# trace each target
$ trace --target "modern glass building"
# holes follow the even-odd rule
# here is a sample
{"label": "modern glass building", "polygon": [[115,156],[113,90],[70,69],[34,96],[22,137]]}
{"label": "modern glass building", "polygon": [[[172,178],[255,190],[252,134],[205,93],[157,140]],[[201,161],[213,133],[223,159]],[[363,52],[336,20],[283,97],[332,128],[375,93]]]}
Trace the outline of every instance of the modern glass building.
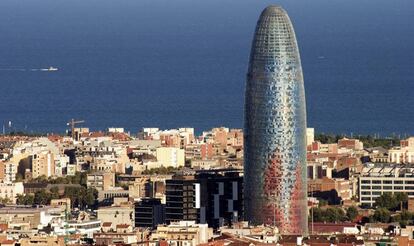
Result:
{"label": "modern glass building", "polygon": [[245,160],[244,165],[245,175],[245,209],[246,219],[254,224],[264,224],[277,226],[281,234],[300,235],[306,235],[308,230],[307,202],[306,149],[306,115],[304,85],[300,58],[295,33],[287,13],[280,6],[269,6],[262,12],[256,28],[252,46],[247,77],[245,100]]}

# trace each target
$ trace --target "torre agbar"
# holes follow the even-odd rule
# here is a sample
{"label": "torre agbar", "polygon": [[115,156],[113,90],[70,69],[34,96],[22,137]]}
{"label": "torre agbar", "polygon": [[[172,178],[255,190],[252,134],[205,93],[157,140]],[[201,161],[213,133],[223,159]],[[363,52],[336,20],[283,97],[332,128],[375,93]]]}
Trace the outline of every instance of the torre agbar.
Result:
{"label": "torre agbar", "polygon": [[278,6],[269,6],[262,13],[257,23],[250,56],[245,95],[245,160],[244,165],[245,175],[245,205],[246,219],[254,224],[276,225],[282,235],[306,235],[308,231],[307,200],[306,145],[306,115],[304,85],[300,58],[295,34],[290,20],[285,10]]}

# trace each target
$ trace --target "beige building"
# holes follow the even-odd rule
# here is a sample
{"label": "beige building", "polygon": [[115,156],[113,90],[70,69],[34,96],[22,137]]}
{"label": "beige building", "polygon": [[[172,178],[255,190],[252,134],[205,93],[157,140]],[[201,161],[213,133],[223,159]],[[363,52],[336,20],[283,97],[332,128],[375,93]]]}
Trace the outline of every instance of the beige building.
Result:
{"label": "beige building", "polygon": [[147,192],[146,188],[147,186],[148,188],[150,179],[147,177],[143,177],[139,178],[136,178],[134,182],[129,184],[129,196],[133,198],[140,198],[145,197],[147,196]]}
{"label": "beige building", "polygon": [[31,156],[32,170],[32,178],[36,178],[42,176],[44,176],[49,177],[54,175],[55,173],[55,162],[53,153],[49,151],[42,151],[42,152],[35,154]]}
{"label": "beige building", "polygon": [[97,173],[92,173],[87,175],[87,187],[90,188],[90,187],[94,188],[99,191],[103,190],[107,190],[113,188],[115,185],[115,174],[111,172],[95,172]]}
{"label": "beige building", "polygon": [[171,147],[160,147],[162,148],[157,148],[156,152],[156,156],[157,160],[162,166],[167,167],[173,167],[175,168],[184,166],[185,162],[185,153],[184,149],[182,149]]}
{"label": "beige building", "polygon": [[9,183],[14,182],[16,178],[17,170],[18,166],[11,162],[6,162],[0,161],[0,182]]}
{"label": "beige building", "polygon": [[24,192],[24,187],[22,182],[18,182],[14,183],[0,183],[0,198],[3,199],[7,199],[11,201],[14,205],[16,202],[16,196],[19,194],[23,194]]}
{"label": "beige building", "polygon": [[0,223],[4,224],[8,224],[9,228],[31,229],[35,229],[40,228],[46,226],[55,218],[59,218],[64,219],[64,214],[63,210],[59,207],[49,207],[51,206],[36,208],[31,207],[13,206],[9,206],[0,208]]}
{"label": "beige building", "polygon": [[112,224],[112,228],[117,228],[118,225],[127,225],[133,227],[134,227],[134,217],[135,219],[134,212],[134,208],[131,206],[112,206],[110,207],[102,207],[97,210],[97,216],[98,220],[100,220],[102,224],[105,223],[111,222]]}
{"label": "beige building", "polygon": [[20,244],[22,246],[61,246],[65,245],[63,237],[52,236],[46,235],[48,236],[34,236],[27,238],[25,238],[21,239]]}
{"label": "beige building", "polygon": [[388,155],[388,159],[390,163],[414,163],[414,137],[411,137],[405,140],[401,140],[400,145],[399,147],[396,147],[389,150]]}
{"label": "beige building", "polygon": [[66,210],[70,211],[71,209],[71,202],[70,198],[63,198],[61,199],[51,199],[50,205],[53,207],[60,207],[63,211]]}
{"label": "beige building", "polygon": [[193,221],[182,221],[178,222],[173,222],[169,225],[162,225],[158,226],[156,231],[151,235],[151,240],[154,241],[164,240],[168,241],[170,245],[197,245],[205,243],[208,243],[208,241],[213,235],[213,228],[208,228],[208,224],[197,224]]}

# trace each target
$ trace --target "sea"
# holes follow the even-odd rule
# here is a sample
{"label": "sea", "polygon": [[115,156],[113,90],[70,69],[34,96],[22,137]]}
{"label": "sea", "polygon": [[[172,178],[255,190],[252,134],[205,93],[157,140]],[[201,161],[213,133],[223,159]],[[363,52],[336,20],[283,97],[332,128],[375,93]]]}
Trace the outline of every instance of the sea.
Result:
{"label": "sea", "polygon": [[262,9],[271,4],[280,4],[287,10],[294,25],[300,50],[305,82],[308,127],[313,127],[318,133],[353,134],[374,134],[378,136],[405,136],[414,134],[414,0],[406,0],[180,0],[0,0],[0,132],[3,125],[6,132],[23,131],[30,133],[63,133],[69,128],[66,124],[71,118],[86,121],[81,125],[98,131],[111,127],[122,127],[135,134],[143,127],[173,128],[182,127],[194,127],[198,133],[213,127],[224,126],[234,128],[243,128],[244,88],[249,54],[255,26]]}

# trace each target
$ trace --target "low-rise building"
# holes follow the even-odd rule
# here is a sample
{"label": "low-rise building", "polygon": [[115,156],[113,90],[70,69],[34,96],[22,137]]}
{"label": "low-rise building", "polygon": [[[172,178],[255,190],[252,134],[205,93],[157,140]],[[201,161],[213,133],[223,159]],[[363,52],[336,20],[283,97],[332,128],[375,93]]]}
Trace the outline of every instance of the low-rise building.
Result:
{"label": "low-rise building", "polygon": [[107,190],[114,187],[115,185],[115,174],[111,172],[96,172],[87,175],[87,187],[90,188],[94,188],[99,191]]}
{"label": "low-rise building", "polygon": [[28,229],[35,228],[41,228],[48,225],[53,219],[64,219],[64,211],[59,207],[52,207],[48,206],[35,208],[31,207],[23,206],[7,206],[0,208],[0,223],[5,223],[9,225],[9,227],[21,227],[22,225],[26,225]]}
{"label": "low-rise building", "polygon": [[151,236],[151,240],[157,241],[164,240],[168,241],[169,244],[176,245],[198,245],[203,243],[207,243],[209,239],[213,236],[213,232],[212,228],[209,228],[207,224],[198,224],[194,221],[178,221],[180,222],[175,222],[168,225],[159,225],[156,230]]}
{"label": "low-rise building", "polygon": [[112,206],[108,207],[102,207],[97,210],[97,218],[103,223],[110,222],[112,223],[111,227],[115,228],[119,225],[123,224],[124,225],[129,225],[133,228],[135,221],[135,217],[134,208],[131,206]]}
{"label": "low-rise building", "polygon": [[62,237],[47,235],[41,235],[43,236],[38,235],[37,236],[33,236],[28,238],[25,238],[21,239],[20,244],[22,246],[63,246],[65,245],[64,240],[64,238]]}
{"label": "low-rise building", "polygon": [[15,183],[0,183],[0,199],[7,200],[14,204],[16,203],[16,199],[17,195],[24,194],[24,187],[22,182],[17,182]]}

